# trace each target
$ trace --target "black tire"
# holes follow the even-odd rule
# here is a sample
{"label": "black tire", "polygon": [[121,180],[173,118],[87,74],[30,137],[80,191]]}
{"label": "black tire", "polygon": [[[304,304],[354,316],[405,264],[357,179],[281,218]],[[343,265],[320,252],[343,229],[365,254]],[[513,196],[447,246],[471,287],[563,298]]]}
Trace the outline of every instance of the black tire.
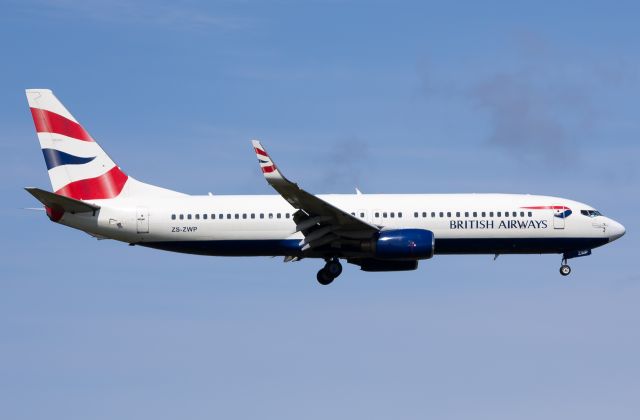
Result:
{"label": "black tire", "polygon": [[328,285],[333,281],[335,277],[331,276],[329,272],[325,269],[324,268],[317,272],[317,281],[322,285]]}
{"label": "black tire", "polygon": [[327,263],[324,268],[333,278],[337,278],[342,272],[342,266],[339,260],[332,260],[328,262]]}
{"label": "black tire", "polygon": [[568,276],[571,272],[571,267],[565,264],[561,266],[559,271],[562,276]]}

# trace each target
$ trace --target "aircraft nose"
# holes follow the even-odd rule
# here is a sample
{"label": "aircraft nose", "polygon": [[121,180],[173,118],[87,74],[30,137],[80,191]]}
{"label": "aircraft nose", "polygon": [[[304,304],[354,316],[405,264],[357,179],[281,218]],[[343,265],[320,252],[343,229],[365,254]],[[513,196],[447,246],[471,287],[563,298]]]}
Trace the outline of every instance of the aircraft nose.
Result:
{"label": "aircraft nose", "polygon": [[623,236],[626,232],[626,231],[623,225],[617,222],[612,220],[610,224],[609,225],[608,231],[609,235],[609,242],[611,242]]}

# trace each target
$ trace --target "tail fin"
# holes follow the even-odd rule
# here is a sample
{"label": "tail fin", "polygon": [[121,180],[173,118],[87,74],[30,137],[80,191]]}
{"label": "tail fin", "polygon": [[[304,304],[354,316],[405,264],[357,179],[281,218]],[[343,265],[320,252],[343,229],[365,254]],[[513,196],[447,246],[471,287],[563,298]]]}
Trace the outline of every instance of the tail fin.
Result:
{"label": "tail fin", "polygon": [[109,157],[98,144],[53,94],[49,89],[28,89],[26,94],[52,186],[56,194],[80,200],[89,200],[116,198],[122,191],[129,178]]}

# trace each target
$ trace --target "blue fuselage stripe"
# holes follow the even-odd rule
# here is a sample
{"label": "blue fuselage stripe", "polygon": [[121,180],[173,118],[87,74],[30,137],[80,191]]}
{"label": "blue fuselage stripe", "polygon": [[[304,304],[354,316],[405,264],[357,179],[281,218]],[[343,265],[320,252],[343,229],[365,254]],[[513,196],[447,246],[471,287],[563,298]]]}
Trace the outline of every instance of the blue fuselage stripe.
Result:
{"label": "blue fuselage stripe", "polygon": [[[601,246],[609,242],[607,238],[471,238],[441,239],[435,238],[435,255],[459,254],[549,254],[591,249]],[[137,244],[140,245],[165,250],[192,254],[216,256],[270,256],[301,255],[299,240],[295,239],[284,239],[282,240],[213,240],[191,241],[143,242]]]}

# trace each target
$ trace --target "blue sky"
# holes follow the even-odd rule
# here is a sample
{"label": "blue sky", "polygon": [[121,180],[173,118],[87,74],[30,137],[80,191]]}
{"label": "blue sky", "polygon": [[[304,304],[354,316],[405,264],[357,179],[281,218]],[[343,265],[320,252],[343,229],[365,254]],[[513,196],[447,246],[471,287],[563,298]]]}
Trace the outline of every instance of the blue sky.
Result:
{"label": "blue sky", "polygon": [[[477,2],[243,1],[199,2],[4,0],[0,17],[0,99],[2,219],[0,301],[0,417],[13,419],[340,418],[635,419],[640,408],[640,329],[637,218],[639,176],[640,10],[635,2]],[[627,236],[587,258],[573,260],[570,278],[559,277],[559,256],[437,257],[410,273],[364,274],[351,265],[330,288],[315,283],[316,261],[283,264],[278,258],[226,259],[170,254],[92,238],[49,222],[42,214],[20,210],[36,204],[22,186],[50,187],[23,92],[30,87],[50,87],[126,172],[139,179],[189,193],[271,193],[258,169],[248,140],[260,137],[287,175],[312,192],[422,192],[518,192],[557,195],[589,203],[626,226]]]}

